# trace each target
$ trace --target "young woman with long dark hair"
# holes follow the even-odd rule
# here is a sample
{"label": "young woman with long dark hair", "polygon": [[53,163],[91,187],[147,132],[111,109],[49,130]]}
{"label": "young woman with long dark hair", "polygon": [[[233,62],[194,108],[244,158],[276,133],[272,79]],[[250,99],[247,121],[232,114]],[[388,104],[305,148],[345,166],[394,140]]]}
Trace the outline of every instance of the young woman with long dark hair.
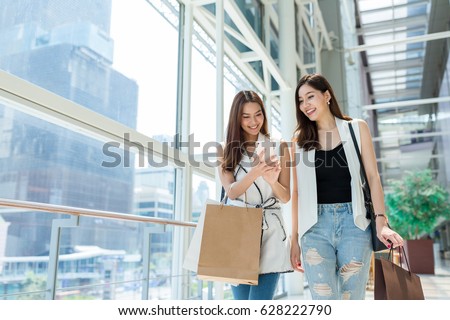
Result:
{"label": "young woman with long dark hair", "polygon": [[224,149],[219,155],[222,164],[219,170],[220,179],[228,198],[228,205],[263,207],[263,218],[260,263],[260,273],[257,286],[240,284],[232,287],[234,298],[240,300],[268,300],[273,299],[280,273],[292,271],[289,255],[289,240],[282,215],[280,203],[287,203],[290,199],[290,172],[287,164],[290,160],[289,148],[285,142],[274,141],[269,134],[266,114],[263,103],[258,94],[252,91],[239,91],[234,98],[230,112]]}
{"label": "young woman with long dark hair", "polygon": [[313,299],[364,299],[372,252],[370,221],[366,217],[360,174],[360,164],[350,132],[350,122],[355,132],[369,184],[376,217],[377,236],[385,245],[397,247],[403,245],[403,238],[387,226],[388,219],[385,213],[384,196],[377,166],[373,143],[367,123],[362,120],[352,119],[342,113],[332,88],[328,81],[321,74],[308,74],[301,78],[295,91],[295,99],[297,123],[292,149],[294,157],[293,178],[291,258],[293,269],[305,273]]}

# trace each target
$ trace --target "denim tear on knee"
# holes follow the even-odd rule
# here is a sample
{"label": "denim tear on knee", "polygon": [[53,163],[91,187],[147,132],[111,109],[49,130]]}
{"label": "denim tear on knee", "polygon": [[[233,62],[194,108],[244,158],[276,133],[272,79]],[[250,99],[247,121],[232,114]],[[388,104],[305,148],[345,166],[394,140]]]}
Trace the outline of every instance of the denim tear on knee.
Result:
{"label": "denim tear on knee", "polygon": [[351,296],[351,292],[350,291],[346,291],[342,293],[342,300],[350,300]]}
{"label": "denim tear on knee", "polygon": [[332,295],[333,293],[331,288],[328,284],[324,283],[316,283],[315,285],[314,283],[313,289],[317,295],[327,297]]}
{"label": "denim tear on knee", "polygon": [[352,260],[351,262],[343,266],[342,267],[340,270],[340,275],[342,278],[344,283],[350,279],[353,276],[359,273],[360,272],[362,267],[363,267],[363,263],[361,262],[356,261]]}
{"label": "denim tear on knee", "polygon": [[317,249],[313,248],[311,248],[307,251],[305,259],[308,264],[313,265],[317,265],[321,263],[324,259],[318,252]]}

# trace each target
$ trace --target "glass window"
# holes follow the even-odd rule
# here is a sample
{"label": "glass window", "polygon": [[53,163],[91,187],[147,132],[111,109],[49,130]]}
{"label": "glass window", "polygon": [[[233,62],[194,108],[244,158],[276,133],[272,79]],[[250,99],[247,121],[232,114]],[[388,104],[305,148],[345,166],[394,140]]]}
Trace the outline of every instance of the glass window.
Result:
{"label": "glass window", "polygon": [[[130,1],[113,0],[111,19],[111,36],[114,41],[114,62],[112,66],[136,82],[138,89],[136,93],[138,106],[136,124],[137,130],[151,137],[164,135],[172,137],[175,133],[177,86],[178,46],[178,26],[173,24],[178,23],[176,16],[170,15],[172,23],[168,23],[169,13],[164,16],[157,11],[149,1]],[[176,6],[174,9],[179,10]]]}
{"label": "glass window", "polygon": [[[207,143],[216,142],[216,111],[217,107],[216,94],[216,71],[215,67],[205,60],[203,56],[196,50],[193,53],[193,62],[192,79],[191,114],[191,132],[193,135],[194,141],[200,143],[194,150],[195,155],[204,153],[203,147]],[[235,86],[225,79],[224,84],[224,118],[228,120],[228,114],[231,107],[232,101],[237,91]],[[224,129],[224,137],[225,135],[225,127]]]}
{"label": "glass window", "polygon": [[[95,0],[86,2],[65,0],[54,1],[44,0],[38,2],[31,0],[6,0],[1,2],[0,9],[7,16],[0,24],[0,68],[132,128],[136,128],[149,136],[165,134],[173,136],[175,132],[175,124],[178,48],[178,33],[174,25],[169,24],[148,1]],[[165,112],[156,117],[154,113],[164,107]]]}
{"label": "glass window", "polygon": [[[11,107],[5,99],[0,106],[3,116],[1,124],[11,133],[11,139],[2,143],[0,193],[7,198],[142,215],[152,206],[152,216],[169,219],[174,219],[174,168],[168,164],[162,167],[149,167],[147,154],[143,166],[139,162],[141,149],[122,150],[119,146],[90,138]],[[63,229],[61,238],[60,257],[60,269],[58,273],[58,299],[73,297],[96,299],[126,299],[133,295],[140,295],[142,262],[136,255],[142,256],[143,231],[144,225],[133,222],[95,218],[81,218],[80,227]],[[6,245],[0,252],[2,260],[7,256],[18,260],[15,271],[24,284],[31,283],[29,288],[25,284],[20,291],[13,291],[13,282],[5,280],[5,292],[11,293],[31,291],[38,284],[45,291],[47,275],[47,266],[37,268],[36,263],[49,255],[50,239],[52,220],[63,215],[47,214],[40,212],[11,212],[7,209],[1,208],[0,224],[2,240]],[[159,299],[167,299],[171,297],[172,230],[168,227],[165,233],[151,235],[152,273],[157,282],[150,294]],[[99,286],[107,278],[113,282],[137,280],[135,287],[125,289],[123,284],[115,284],[110,287]],[[34,295],[22,295],[27,299],[35,299]],[[162,159],[152,158],[154,162],[162,163]],[[134,259],[125,266],[122,261]],[[75,270],[70,267],[72,262],[76,264]],[[80,286],[84,289],[71,290]],[[27,107],[18,107],[25,111]]]}
{"label": "glass window", "polygon": [[[108,0],[78,1],[62,0],[56,1],[6,0],[1,2],[0,9],[7,17],[0,20],[0,69],[22,78],[124,125],[160,140],[169,140],[175,134],[178,50],[177,11],[169,18],[160,14],[153,6],[157,2]],[[123,144],[89,138],[63,123],[53,123],[28,113],[27,107],[14,105],[0,98],[0,193],[6,198],[133,214],[138,214],[173,219],[174,205],[174,168],[169,166],[152,168],[146,161],[141,166],[142,151],[137,148],[126,149]],[[141,291],[143,224],[96,218],[82,218],[78,228],[63,230],[61,242],[60,271],[58,275],[58,298],[80,297],[92,299],[127,298]],[[47,265],[37,267],[36,261],[48,257],[52,220],[61,216],[36,212],[11,213],[1,207],[0,224],[0,243],[7,243],[0,250],[0,257],[27,258],[24,262],[13,262],[17,275],[15,282],[2,281],[5,293],[15,293],[18,278],[21,284],[32,283],[30,287],[23,286],[19,292],[45,289]],[[150,291],[152,296],[163,299],[171,296],[170,277],[173,232],[169,228],[164,234],[152,235],[152,279],[158,279]],[[111,284],[96,286],[104,281],[128,281],[136,280],[131,286]],[[28,294],[28,300],[37,297]],[[70,274],[77,269],[77,275]],[[80,286],[85,289],[71,289]]]}
{"label": "glass window", "polygon": [[[216,195],[216,186],[215,181],[204,177],[194,173],[192,176],[192,221],[197,222],[204,209],[205,204],[208,199],[213,200],[217,200]],[[213,293],[211,285],[208,285],[208,282],[199,280],[197,278],[192,272],[189,272],[189,288],[188,299],[208,299]],[[189,239],[191,239],[195,229],[190,227],[189,229],[185,229],[189,234]]]}

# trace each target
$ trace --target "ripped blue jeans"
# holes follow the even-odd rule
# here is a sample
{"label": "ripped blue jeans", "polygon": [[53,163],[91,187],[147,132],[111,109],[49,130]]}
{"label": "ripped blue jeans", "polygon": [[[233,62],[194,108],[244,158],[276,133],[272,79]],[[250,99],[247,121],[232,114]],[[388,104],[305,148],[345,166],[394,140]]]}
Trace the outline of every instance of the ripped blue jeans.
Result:
{"label": "ripped blue jeans", "polygon": [[301,237],[302,262],[313,300],[338,300],[342,299],[363,300],[365,296],[365,290],[369,275],[370,261],[372,252],[370,227],[364,231],[355,226],[353,219],[352,203],[337,203],[333,204],[318,204],[318,222]]}

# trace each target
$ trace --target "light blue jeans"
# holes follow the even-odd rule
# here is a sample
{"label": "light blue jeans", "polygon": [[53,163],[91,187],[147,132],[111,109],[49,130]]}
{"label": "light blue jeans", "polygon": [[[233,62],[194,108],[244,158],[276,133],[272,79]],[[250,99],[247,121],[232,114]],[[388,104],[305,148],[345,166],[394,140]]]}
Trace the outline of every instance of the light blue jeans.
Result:
{"label": "light blue jeans", "polygon": [[302,262],[313,300],[338,300],[343,299],[364,300],[366,285],[368,280],[371,256],[372,252],[370,226],[364,231],[355,226],[353,219],[352,207],[351,203],[338,203],[334,204],[318,204],[318,222],[301,237]]}
{"label": "light blue jeans", "polygon": [[263,274],[259,275],[258,280],[258,286],[241,284],[237,286],[232,286],[232,290],[233,294],[235,300],[272,300],[275,293],[280,275],[279,273],[271,273],[267,274]]}

